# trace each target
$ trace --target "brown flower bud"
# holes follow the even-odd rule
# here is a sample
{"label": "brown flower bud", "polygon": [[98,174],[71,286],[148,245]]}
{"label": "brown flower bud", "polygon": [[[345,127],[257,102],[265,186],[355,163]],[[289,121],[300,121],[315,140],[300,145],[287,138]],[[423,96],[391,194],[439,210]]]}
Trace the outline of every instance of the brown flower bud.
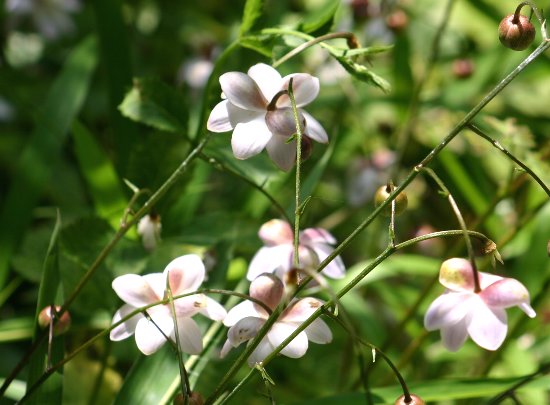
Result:
{"label": "brown flower bud", "polygon": [[474,70],[474,64],[472,60],[468,58],[461,59],[457,59],[453,62],[452,67],[452,71],[454,76],[459,79],[464,79],[469,77],[473,74]]}
{"label": "brown flower bud", "polygon": [[410,394],[410,399],[407,403],[405,396],[404,394],[395,400],[394,405],[425,405],[425,402],[418,396],[414,394]]}
{"label": "brown flower bud", "polygon": [[59,318],[58,314],[61,309],[61,306],[53,306],[55,308],[52,315],[52,306],[48,306],[40,312],[38,318],[38,322],[40,327],[45,328],[49,327],[50,322],[54,321],[54,335],[58,335],[66,332],[70,328],[71,322],[71,318],[67,310]]}
{"label": "brown flower bud", "polygon": [[519,15],[516,19],[515,14],[510,14],[503,19],[500,24],[498,29],[500,42],[505,46],[513,50],[520,51],[526,49],[533,41],[535,37],[535,29],[533,25],[525,15]]}
{"label": "brown flower bud", "polygon": [[[375,207],[381,205],[389,196],[395,188],[392,183],[387,185],[382,186],[376,191],[374,199],[375,203]],[[402,213],[406,209],[408,204],[408,200],[407,196],[404,192],[400,192],[395,199],[395,214],[396,216]],[[388,204],[382,212],[386,216],[391,216],[391,204]]]}

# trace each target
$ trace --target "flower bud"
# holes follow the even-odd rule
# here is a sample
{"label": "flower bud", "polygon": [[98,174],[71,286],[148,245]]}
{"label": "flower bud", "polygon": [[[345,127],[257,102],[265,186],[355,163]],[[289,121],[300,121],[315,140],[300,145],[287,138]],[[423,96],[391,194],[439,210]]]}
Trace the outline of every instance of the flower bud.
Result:
{"label": "flower bud", "polygon": [[[50,322],[54,321],[54,335],[58,335],[66,332],[70,328],[71,320],[69,313],[66,310],[60,318],[58,316],[59,311],[61,310],[61,306],[47,306],[39,313],[38,320],[39,326],[42,328],[46,328],[50,326]],[[54,307],[54,311],[52,315],[52,307]]]}
{"label": "flower bud", "polygon": [[[375,206],[381,205],[389,196],[395,188],[392,183],[379,188],[376,193],[374,198],[375,202]],[[400,214],[407,208],[408,202],[407,196],[404,192],[400,192],[395,199],[395,214],[396,216]],[[391,204],[388,204],[381,213],[386,216],[391,216]]]}
{"label": "flower bud", "polygon": [[408,17],[406,13],[402,10],[398,9],[390,14],[386,18],[386,24],[389,29],[397,33],[401,32],[407,27],[408,23]]}
{"label": "flower bud", "polygon": [[[204,404],[204,400],[201,394],[197,392],[193,391],[192,391],[189,397],[188,404],[191,405],[202,405]],[[184,394],[180,392],[175,396],[173,401],[173,405],[182,405],[185,403],[185,399],[183,395]]]}
{"label": "flower bud", "polygon": [[461,59],[457,59],[453,62],[452,67],[452,71],[454,76],[459,79],[464,79],[469,77],[473,74],[474,70],[474,64],[472,60],[468,58],[463,58]]}
{"label": "flower bud", "polygon": [[520,51],[526,49],[533,41],[535,37],[535,29],[533,25],[525,15],[519,15],[517,19],[514,14],[510,14],[503,19],[500,24],[498,29],[500,42],[505,46],[513,50]]}
{"label": "flower bud", "polygon": [[414,394],[410,394],[410,400],[407,402],[405,399],[405,395],[403,395],[396,399],[396,400],[393,405],[425,405],[425,402],[418,396]]}

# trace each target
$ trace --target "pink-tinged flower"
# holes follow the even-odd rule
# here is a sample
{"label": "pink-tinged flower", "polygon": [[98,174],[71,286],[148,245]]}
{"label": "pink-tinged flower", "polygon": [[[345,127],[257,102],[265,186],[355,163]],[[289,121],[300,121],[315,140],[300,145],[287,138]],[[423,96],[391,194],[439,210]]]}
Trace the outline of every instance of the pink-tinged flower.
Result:
{"label": "pink-tinged flower", "polygon": [[293,78],[293,90],[300,117],[299,117],[304,137],[302,147],[309,148],[311,139],[321,143],[328,143],[328,135],[319,122],[301,108],[315,99],[319,91],[319,79],[304,73],[293,74],[283,77],[273,68],[265,64],[256,64],[249,69],[247,74],[240,72],[229,72],[222,75],[219,79],[223,93],[226,99],[217,104],[212,111],[208,120],[207,129],[213,132],[224,132],[232,130],[232,147],[235,158],[246,159],[259,153],[266,147],[269,156],[278,167],[286,171],[293,167],[296,157],[296,143],[287,141],[297,132],[289,96],[279,92],[288,90],[290,78]]}
{"label": "pink-tinged flower", "polygon": [[[292,301],[283,312],[249,357],[248,363],[251,367],[265,359],[280,344],[292,334],[312,314],[324,303],[316,298],[308,297]],[[244,301],[230,310],[223,323],[229,327],[227,339],[221,351],[222,358],[233,348],[244,342],[249,341],[255,337],[269,316],[268,312],[261,306],[251,301]],[[323,320],[317,318],[294,338],[280,353],[288,357],[295,358],[301,357],[306,353],[308,346],[308,340],[320,344],[330,343],[332,339],[332,334],[329,328]],[[274,275],[266,273],[261,275],[250,284],[250,296],[262,302],[271,309],[275,308],[283,298],[284,288],[281,280]]]}
{"label": "pink-tinged flower", "polygon": [[[262,225],[259,232],[259,236],[265,244],[254,256],[249,266],[247,278],[252,281],[262,273],[274,273],[284,281],[285,274],[294,268],[294,239],[293,230],[287,222],[277,219],[273,219]],[[321,228],[309,228],[300,232],[299,243],[299,262],[301,268],[312,271],[332,253],[336,240],[329,232]],[[322,274],[332,278],[342,278],[345,273],[345,267],[341,258],[337,256],[323,269]]]}
{"label": "pink-tinged flower", "polygon": [[141,236],[143,245],[146,250],[150,251],[155,249],[157,245],[160,240],[160,235],[162,226],[161,221],[160,215],[156,214],[148,214],[141,218],[137,226],[137,233]]}
{"label": "pink-tinged flower", "polygon": [[530,305],[529,293],[523,284],[513,278],[505,278],[487,273],[479,272],[479,278],[481,290],[479,293],[474,292],[474,279],[472,267],[469,261],[461,258],[452,258],[443,263],[440,270],[439,281],[446,287],[446,291],[431,304],[424,319],[424,326],[430,331],[440,329],[444,346],[451,351],[457,351],[463,344],[469,335],[476,344],[488,350],[496,350],[502,345],[507,333],[507,317],[505,309],[516,305],[531,318],[535,317],[536,313]]}
{"label": "pink-tinged flower", "polygon": [[[158,302],[167,298],[166,289],[168,283],[174,297],[179,295],[196,291],[204,280],[205,271],[203,263],[197,255],[192,254],[179,257],[175,259],[167,265],[163,273],[153,273],[142,276],[134,274],[127,274],[114,279],[112,286],[118,296],[126,303],[115,313],[112,322],[117,322],[138,308]],[[111,340],[116,341],[125,339],[134,334],[137,346],[144,354],[149,355],[158,350],[165,342],[167,337],[174,341],[175,337],[174,322],[170,304],[161,304],[146,309],[149,318],[140,313],[132,317],[113,329],[110,334]],[[180,347],[185,352],[191,354],[199,354],[203,349],[201,332],[197,324],[191,317],[196,314],[200,313],[215,321],[222,321],[226,314],[225,309],[217,302],[202,294],[195,294],[174,300]]]}

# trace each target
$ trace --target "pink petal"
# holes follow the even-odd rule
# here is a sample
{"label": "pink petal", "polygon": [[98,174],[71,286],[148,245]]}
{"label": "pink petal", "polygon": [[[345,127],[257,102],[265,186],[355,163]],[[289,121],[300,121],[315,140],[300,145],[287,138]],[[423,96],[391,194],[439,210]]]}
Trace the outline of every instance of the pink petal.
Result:
{"label": "pink petal", "polygon": [[322,344],[326,344],[332,342],[332,335],[331,331],[327,325],[324,321],[320,319],[315,319],[309,326],[305,328],[304,332],[305,332],[309,340],[315,343]]}
{"label": "pink petal", "polygon": [[443,344],[449,351],[454,352],[458,351],[463,345],[468,335],[467,328],[465,321],[460,321],[457,323],[443,326],[441,329],[441,335]]}
{"label": "pink petal", "polygon": [[424,320],[424,325],[426,329],[430,331],[451,326],[456,324],[466,317],[470,308],[470,302],[474,295],[473,293],[464,293],[448,292],[435,299],[427,310]]}
{"label": "pink petal", "polygon": [[471,264],[468,260],[461,258],[452,258],[443,262],[440,269],[439,278],[440,283],[447,288],[454,291],[473,291],[474,289],[473,270]]}
{"label": "pink petal", "polygon": [[187,317],[182,317],[177,319],[177,323],[179,339],[179,344],[182,351],[191,354],[200,354],[203,348],[202,339],[201,333],[199,328],[195,321],[191,318]]}
{"label": "pink petal", "polygon": [[300,324],[312,315],[317,309],[323,305],[323,301],[311,297],[307,297],[301,299],[297,301],[284,312],[281,317],[281,321],[287,322],[291,322]]}
{"label": "pink petal", "polygon": [[321,228],[307,228],[301,232],[300,238],[300,242],[304,244],[312,245],[316,243],[336,244],[337,242],[333,235],[327,231]]}
{"label": "pink petal", "polygon": [[252,281],[250,285],[250,296],[266,304],[269,308],[274,309],[280,302],[284,292],[284,286],[281,280],[273,274],[263,273]]}
{"label": "pink petal", "polygon": [[[345,273],[345,266],[340,256],[336,256],[323,270],[322,273],[329,277],[337,279],[344,277]],[[319,260],[319,263],[323,261],[332,253],[334,249],[332,246],[321,243],[317,243],[312,245],[312,247]]]}
{"label": "pink petal", "polygon": [[[271,133],[285,138],[286,143],[293,135],[297,133],[297,127],[293,112],[289,107],[266,112],[265,121]],[[303,136],[305,132],[305,118],[301,115],[299,115],[298,119],[300,123]]]}
{"label": "pink petal", "polygon": [[[287,357],[296,358],[302,357],[306,353],[308,346],[308,341],[306,333],[302,331],[287,345],[279,352]],[[280,322],[276,322],[268,333],[267,336],[272,346],[277,347],[296,330],[296,326]]]}
{"label": "pink petal", "polygon": [[215,321],[223,321],[227,314],[225,308],[216,301],[206,296],[205,306],[200,309],[200,313],[205,316]]}
{"label": "pink petal", "polygon": [[199,256],[192,254],[188,255],[182,256],[171,261],[165,268],[164,273],[169,279],[170,287],[173,295],[175,296],[182,293],[196,291],[200,286],[204,280],[205,270],[204,265]]}
{"label": "pink petal", "polygon": [[300,110],[300,112],[306,121],[306,133],[308,137],[320,143],[325,144],[329,142],[328,135],[320,123],[308,113],[304,110]]}
{"label": "pink petal", "polygon": [[257,333],[265,322],[265,320],[260,318],[252,317],[246,317],[239,321],[229,329],[228,334],[228,339],[235,348],[242,343],[247,341],[255,337]]}
{"label": "pink petal", "polygon": [[[110,335],[110,339],[113,341],[119,341],[125,339],[134,334],[136,326],[138,322],[144,315],[137,314],[118,326],[111,330]],[[127,316],[137,308],[130,305],[125,304],[115,313],[112,320],[112,324],[113,324],[119,321],[123,318]]]}
{"label": "pink petal", "polygon": [[282,90],[281,85],[281,76],[275,69],[268,65],[260,63],[253,66],[248,70],[248,74],[256,83],[260,89],[267,101],[270,102],[275,95],[277,93]]}
{"label": "pink petal", "polygon": [[[135,331],[135,340],[139,350],[146,355],[149,355],[157,351],[166,341],[166,337],[170,337],[173,332],[173,320],[168,316],[161,317],[160,316],[153,318],[155,323],[146,318],[143,318],[138,321]],[[159,327],[164,332],[164,336],[159,330]]]}
{"label": "pink petal", "polygon": [[252,317],[267,319],[268,313],[259,306],[250,301],[243,301],[228,311],[227,315],[223,321],[224,325],[230,327],[234,325],[243,318]]}
{"label": "pink petal", "polygon": [[219,80],[223,92],[229,101],[233,104],[243,109],[257,111],[265,111],[268,102],[262,94],[256,82],[249,76],[241,72],[229,72],[220,76]]}
{"label": "pink petal", "polygon": [[290,245],[282,245],[271,247],[264,247],[260,248],[251,261],[249,267],[247,275],[247,280],[253,280],[261,274],[268,272],[273,272],[280,267],[286,272],[289,270],[292,265],[293,246],[289,244]]}
{"label": "pink petal", "polygon": [[267,126],[263,116],[260,116],[248,122],[237,124],[233,132],[231,143],[233,152],[236,158],[243,160],[258,154],[264,149],[272,137],[272,135]]}
{"label": "pink petal", "polygon": [[248,363],[250,367],[254,367],[255,364],[260,363],[270,354],[273,352],[274,348],[273,346],[266,337],[264,337],[248,358]]}
{"label": "pink petal", "polygon": [[[195,294],[193,295],[174,299],[174,306],[178,317],[190,317],[201,311],[206,305],[206,297],[202,294]],[[169,304],[167,304],[167,308],[170,309]]]}
{"label": "pink petal", "polygon": [[529,293],[523,284],[516,280],[511,278],[503,278],[484,289],[479,295],[489,307],[506,308],[518,305],[528,316],[532,318],[536,316],[536,314],[532,307],[529,305],[530,299]]}
{"label": "pink petal", "polygon": [[494,308],[488,307],[480,297],[476,297],[477,302],[471,313],[471,319],[468,325],[468,332],[473,341],[481,347],[490,350],[495,350],[499,348],[506,337],[507,329],[507,319],[505,310],[501,308]]}
{"label": "pink petal", "polygon": [[289,171],[294,165],[296,160],[296,142],[294,141],[287,143],[288,137],[277,135],[273,135],[267,144],[266,147],[268,154],[273,162],[281,169],[285,171]]}
{"label": "pink petal", "polygon": [[[286,76],[282,79],[282,88],[288,90],[290,78],[293,77],[293,89],[296,105],[300,107],[308,104],[316,98],[320,89],[319,81],[317,78],[305,73],[300,73],[296,74],[293,74]],[[289,107],[291,104],[288,96],[282,96],[277,103],[277,107]]]}
{"label": "pink petal", "polygon": [[164,296],[166,285],[166,276],[162,273],[150,273],[142,276],[142,277],[152,289],[154,291],[157,298],[156,301],[158,301]]}
{"label": "pink petal", "polygon": [[498,281],[503,279],[503,277],[496,275],[488,273],[483,272],[479,272],[479,277],[480,285],[481,289],[485,289],[491,285],[492,284]]}
{"label": "pink petal", "polygon": [[258,234],[266,246],[272,246],[282,244],[293,244],[293,232],[291,227],[289,223],[283,220],[277,219],[273,219],[263,224],[260,229]]}
{"label": "pink petal", "polygon": [[117,295],[125,302],[135,307],[141,307],[155,302],[159,300],[159,298],[155,292],[143,277],[135,274],[127,274],[115,278],[112,283],[112,287]]}

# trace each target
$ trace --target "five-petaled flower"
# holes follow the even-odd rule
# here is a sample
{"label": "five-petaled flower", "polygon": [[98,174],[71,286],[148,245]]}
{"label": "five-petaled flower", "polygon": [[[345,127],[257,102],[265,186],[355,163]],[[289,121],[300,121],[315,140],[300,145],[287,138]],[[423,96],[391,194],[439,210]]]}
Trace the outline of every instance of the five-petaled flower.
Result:
{"label": "five-petaled flower", "polygon": [[[200,313],[215,321],[222,321],[227,313],[219,303],[202,294],[195,294],[179,298],[175,296],[195,292],[204,280],[205,271],[203,263],[197,255],[190,254],[176,258],[167,265],[163,273],[153,273],[142,276],[134,274],[128,274],[117,277],[113,281],[112,286],[118,296],[126,303],[115,314],[113,318],[113,324],[119,321],[137,309],[160,301],[167,298],[166,289],[169,284],[173,299],[179,338],[179,345],[182,351],[191,354],[197,354],[201,352],[203,347],[200,329],[192,318],[195,314]],[[114,328],[110,334],[111,341],[119,341],[135,334],[136,344],[140,351],[147,355],[154,353],[165,343],[167,338],[175,340],[175,325],[170,303],[148,307],[146,311],[147,316],[139,313]]]}
{"label": "five-petaled flower", "polygon": [[[251,367],[265,359],[278,346],[292,334],[296,331],[299,326],[324,303],[316,298],[308,297],[292,301],[282,313],[248,358],[248,363]],[[225,325],[229,327],[227,339],[221,351],[221,357],[225,356],[231,349],[254,338],[265,323],[270,314],[260,305],[251,301],[244,301],[229,311],[224,321]],[[329,343],[332,339],[332,333],[324,321],[317,318],[302,331],[279,352],[283,355],[293,358],[300,358],[306,353],[308,346],[308,340],[320,344]],[[280,302],[284,293],[284,287],[282,281],[277,277],[266,272],[257,278],[250,284],[250,296],[262,302],[269,308],[273,310]]]}
{"label": "five-petaled flower", "polygon": [[232,147],[235,158],[246,159],[259,153],[266,148],[270,157],[278,167],[286,171],[292,167],[296,159],[296,142],[288,140],[296,133],[296,126],[289,96],[284,92],[288,90],[290,78],[293,78],[293,90],[299,114],[299,120],[303,134],[302,147],[308,150],[312,140],[322,143],[328,143],[328,135],[319,122],[301,108],[315,99],[319,91],[319,79],[304,73],[293,74],[283,77],[272,67],[260,63],[251,67],[246,74],[239,72],[228,72],[220,76],[219,80],[225,98],[213,108],[207,123],[207,129],[213,132],[224,132],[232,130]]}
{"label": "five-petaled flower", "polygon": [[516,305],[531,318],[535,317],[535,312],[531,306],[529,294],[524,285],[515,279],[479,272],[479,282],[481,290],[477,294],[474,290],[474,274],[470,261],[460,258],[451,258],[442,264],[439,277],[440,283],[448,289],[430,305],[424,320],[425,327],[430,331],[440,329],[443,343],[446,348],[451,351],[456,351],[464,344],[468,334],[477,345],[488,350],[496,350],[502,345],[507,333],[507,317],[505,309]]}
{"label": "five-petaled flower", "polygon": [[[253,280],[264,272],[274,273],[283,280],[288,272],[294,268],[294,255],[293,232],[289,224],[283,220],[273,219],[262,225],[259,232],[259,236],[265,244],[254,256],[249,266],[247,278]],[[327,231],[321,228],[308,228],[300,232],[298,253],[299,257],[300,269],[305,269],[306,273],[313,270],[332,253],[333,249],[332,245],[336,243],[335,238]],[[323,269],[322,274],[332,278],[342,278],[345,273],[345,267],[341,258],[337,256]]]}

